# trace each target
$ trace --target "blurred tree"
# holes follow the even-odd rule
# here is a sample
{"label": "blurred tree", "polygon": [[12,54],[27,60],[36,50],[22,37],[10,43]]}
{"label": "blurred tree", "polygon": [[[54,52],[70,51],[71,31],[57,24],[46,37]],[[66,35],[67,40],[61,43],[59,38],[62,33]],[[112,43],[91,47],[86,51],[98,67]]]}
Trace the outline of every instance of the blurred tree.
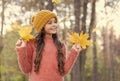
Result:
{"label": "blurred tree", "polygon": [[2,81],[1,78],[2,74],[1,73],[1,52],[3,48],[2,36],[0,36],[0,81]]}
{"label": "blurred tree", "polygon": [[[108,31],[108,27],[107,26],[105,27],[104,28],[102,36],[103,34],[103,51],[104,63],[104,67],[105,73],[104,74],[106,75],[105,80],[109,80],[110,81],[110,74],[111,60],[110,53],[109,42]],[[107,22],[107,24],[108,24],[108,23]]]}
{"label": "blurred tree", "polygon": [[110,74],[111,81],[116,81],[115,78],[115,68],[116,64],[115,66],[115,60],[116,54],[115,50],[118,51],[115,49],[114,42],[116,41],[114,41],[116,38],[114,34],[114,30],[112,26],[110,29],[109,35],[110,45],[109,44],[110,48],[109,46],[110,50],[111,64],[111,71],[110,69],[111,75]]}
{"label": "blurred tree", "polygon": [[3,46],[2,37],[0,35],[0,54],[3,48]]}
{"label": "blurred tree", "polygon": [[91,12],[92,10],[91,14],[91,18],[90,22],[89,33],[91,39],[91,35],[94,35],[93,36],[93,51],[92,49],[93,53],[93,70],[92,77],[92,81],[99,81],[98,76],[98,63],[97,54],[97,50],[96,43],[97,45],[96,38],[96,32],[95,32],[92,34],[92,30],[96,27],[96,0],[91,0],[92,9]]}
{"label": "blurred tree", "polygon": [[5,8],[4,4],[5,6],[5,2],[6,1],[2,0],[2,7],[1,20],[2,20],[1,25],[1,37],[3,33],[4,20],[4,12]]}
{"label": "blurred tree", "polygon": [[54,7],[53,2],[52,4],[52,0],[49,0],[48,2],[48,6],[47,4],[46,9],[53,11]]}
{"label": "blurred tree", "polygon": [[[80,8],[81,0],[74,0],[74,10],[75,20],[75,24],[74,31],[78,33],[80,33]],[[71,75],[71,81],[80,81],[80,75],[81,77],[80,72],[80,67],[82,67],[80,63],[80,58],[78,55],[78,58],[72,70]]]}
{"label": "blurred tree", "polygon": [[3,32],[4,20],[4,14],[5,6],[4,8],[5,2],[6,1],[2,0],[2,6],[1,19],[1,29],[0,34],[1,32],[0,39],[0,81],[2,81],[1,78],[2,74],[1,73],[1,52],[3,47],[2,38]]}
{"label": "blurred tree", "polygon": [[[87,0],[81,1],[82,4],[80,5],[82,5],[81,8],[82,15],[80,16],[82,16],[81,25],[80,24],[81,28],[81,32],[82,30],[84,34],[85,33],[87,32],[86,26],[87,12],[87,6],[89,1]],[[86,53],[87,49],[83,50],[80,54],[80,81],[85,81],[85,69],[86,57]]]}
{"label": "blurred tree", "polygon": [[88,0],[84,0],[83,3],[83,11],[82,24],[82,30],[85,34],[86,30],[86,22],[87,12],[87,8]]}

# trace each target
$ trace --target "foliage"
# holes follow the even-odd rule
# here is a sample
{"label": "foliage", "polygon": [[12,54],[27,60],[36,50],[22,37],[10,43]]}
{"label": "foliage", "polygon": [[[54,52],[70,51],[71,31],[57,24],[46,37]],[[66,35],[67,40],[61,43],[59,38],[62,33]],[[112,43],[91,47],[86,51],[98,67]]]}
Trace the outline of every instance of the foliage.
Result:
{"label": "foliage", "polygon": [[51,1],[57,4],[61,1],[59,0],[53,0]]}
{"label": "foliage", "polygon": [[32,27],[26,27],[22,26],[24,27],[20,27],[20,30],[18,32],[20,36],[25,42],[29,41],[29,40],[34,38],[34,36],[30,34],[32,31]]}
{"label": "foliage", "polygon": [[76,33],[72,33],[72,35],[69,35],[69,39],[71,43],[76,44],[74,43],[79,43],[84,50],[88,44],[89,46],[91,43],[90,39],[89,41],[88,39],[89,35],[87,34],[83,34],[83,32],[81,32],[80,35]]}

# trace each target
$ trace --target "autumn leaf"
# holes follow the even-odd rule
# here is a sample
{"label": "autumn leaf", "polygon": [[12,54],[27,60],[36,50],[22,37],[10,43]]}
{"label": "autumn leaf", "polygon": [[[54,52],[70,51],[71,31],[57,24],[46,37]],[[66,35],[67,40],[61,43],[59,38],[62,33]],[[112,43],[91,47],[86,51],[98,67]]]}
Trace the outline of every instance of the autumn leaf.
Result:
{"label": "autumn leaf", "polygon": [[73,32],[70,36],[69,34],[69,39],[72,44],[78,43],[79,44],[80,44],[83,49],[87,48],[85,47],[88,46],[92,43],[90,42],[92,41],[88,40],[89,35],[86,33],[84,35],[82,31],[80,34],[79,36],[79,34],[74,32],[74,34]]}
{"label": "autumn leaf", "polygon": [[29,40],[34,38],[34,36],[30,34],[32,31],[32,27],[26,27],[22,26],[21,28],[20,26],[20,30],[18,32],[20,36],[25,42],[29,41]]}
{"label": "autumn leaf", "polygon": [[60,0],[52,0],[52,2],[56,3],[56,4],[60,3]]}

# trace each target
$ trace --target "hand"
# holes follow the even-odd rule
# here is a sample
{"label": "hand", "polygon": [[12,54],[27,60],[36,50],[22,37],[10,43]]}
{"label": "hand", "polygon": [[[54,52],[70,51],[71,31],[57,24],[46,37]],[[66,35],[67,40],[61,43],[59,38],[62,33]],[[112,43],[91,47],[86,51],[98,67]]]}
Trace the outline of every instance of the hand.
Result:
{"label": "hand", "polygon": [[22,38],[21,38],[17,41],[16,46],[16,48],[19,48],[26,47],[26,43],[24,42]]}
{"label": "hand", "polygon": [[80,45],[81,44],[75,44],[71,47],[74,49],[79,53],[82,49]]}

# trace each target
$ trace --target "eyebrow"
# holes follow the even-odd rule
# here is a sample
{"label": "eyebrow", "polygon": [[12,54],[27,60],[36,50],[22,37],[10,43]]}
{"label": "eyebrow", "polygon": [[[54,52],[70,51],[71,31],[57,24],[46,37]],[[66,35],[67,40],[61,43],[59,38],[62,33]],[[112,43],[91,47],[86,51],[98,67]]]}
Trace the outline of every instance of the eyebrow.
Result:
{"label": "eyebrow", "polygon": [[58,21],[55,19],[51,19],[53,20],[49,20],[49,22],[52,21],[56,21],[54,22]]}

